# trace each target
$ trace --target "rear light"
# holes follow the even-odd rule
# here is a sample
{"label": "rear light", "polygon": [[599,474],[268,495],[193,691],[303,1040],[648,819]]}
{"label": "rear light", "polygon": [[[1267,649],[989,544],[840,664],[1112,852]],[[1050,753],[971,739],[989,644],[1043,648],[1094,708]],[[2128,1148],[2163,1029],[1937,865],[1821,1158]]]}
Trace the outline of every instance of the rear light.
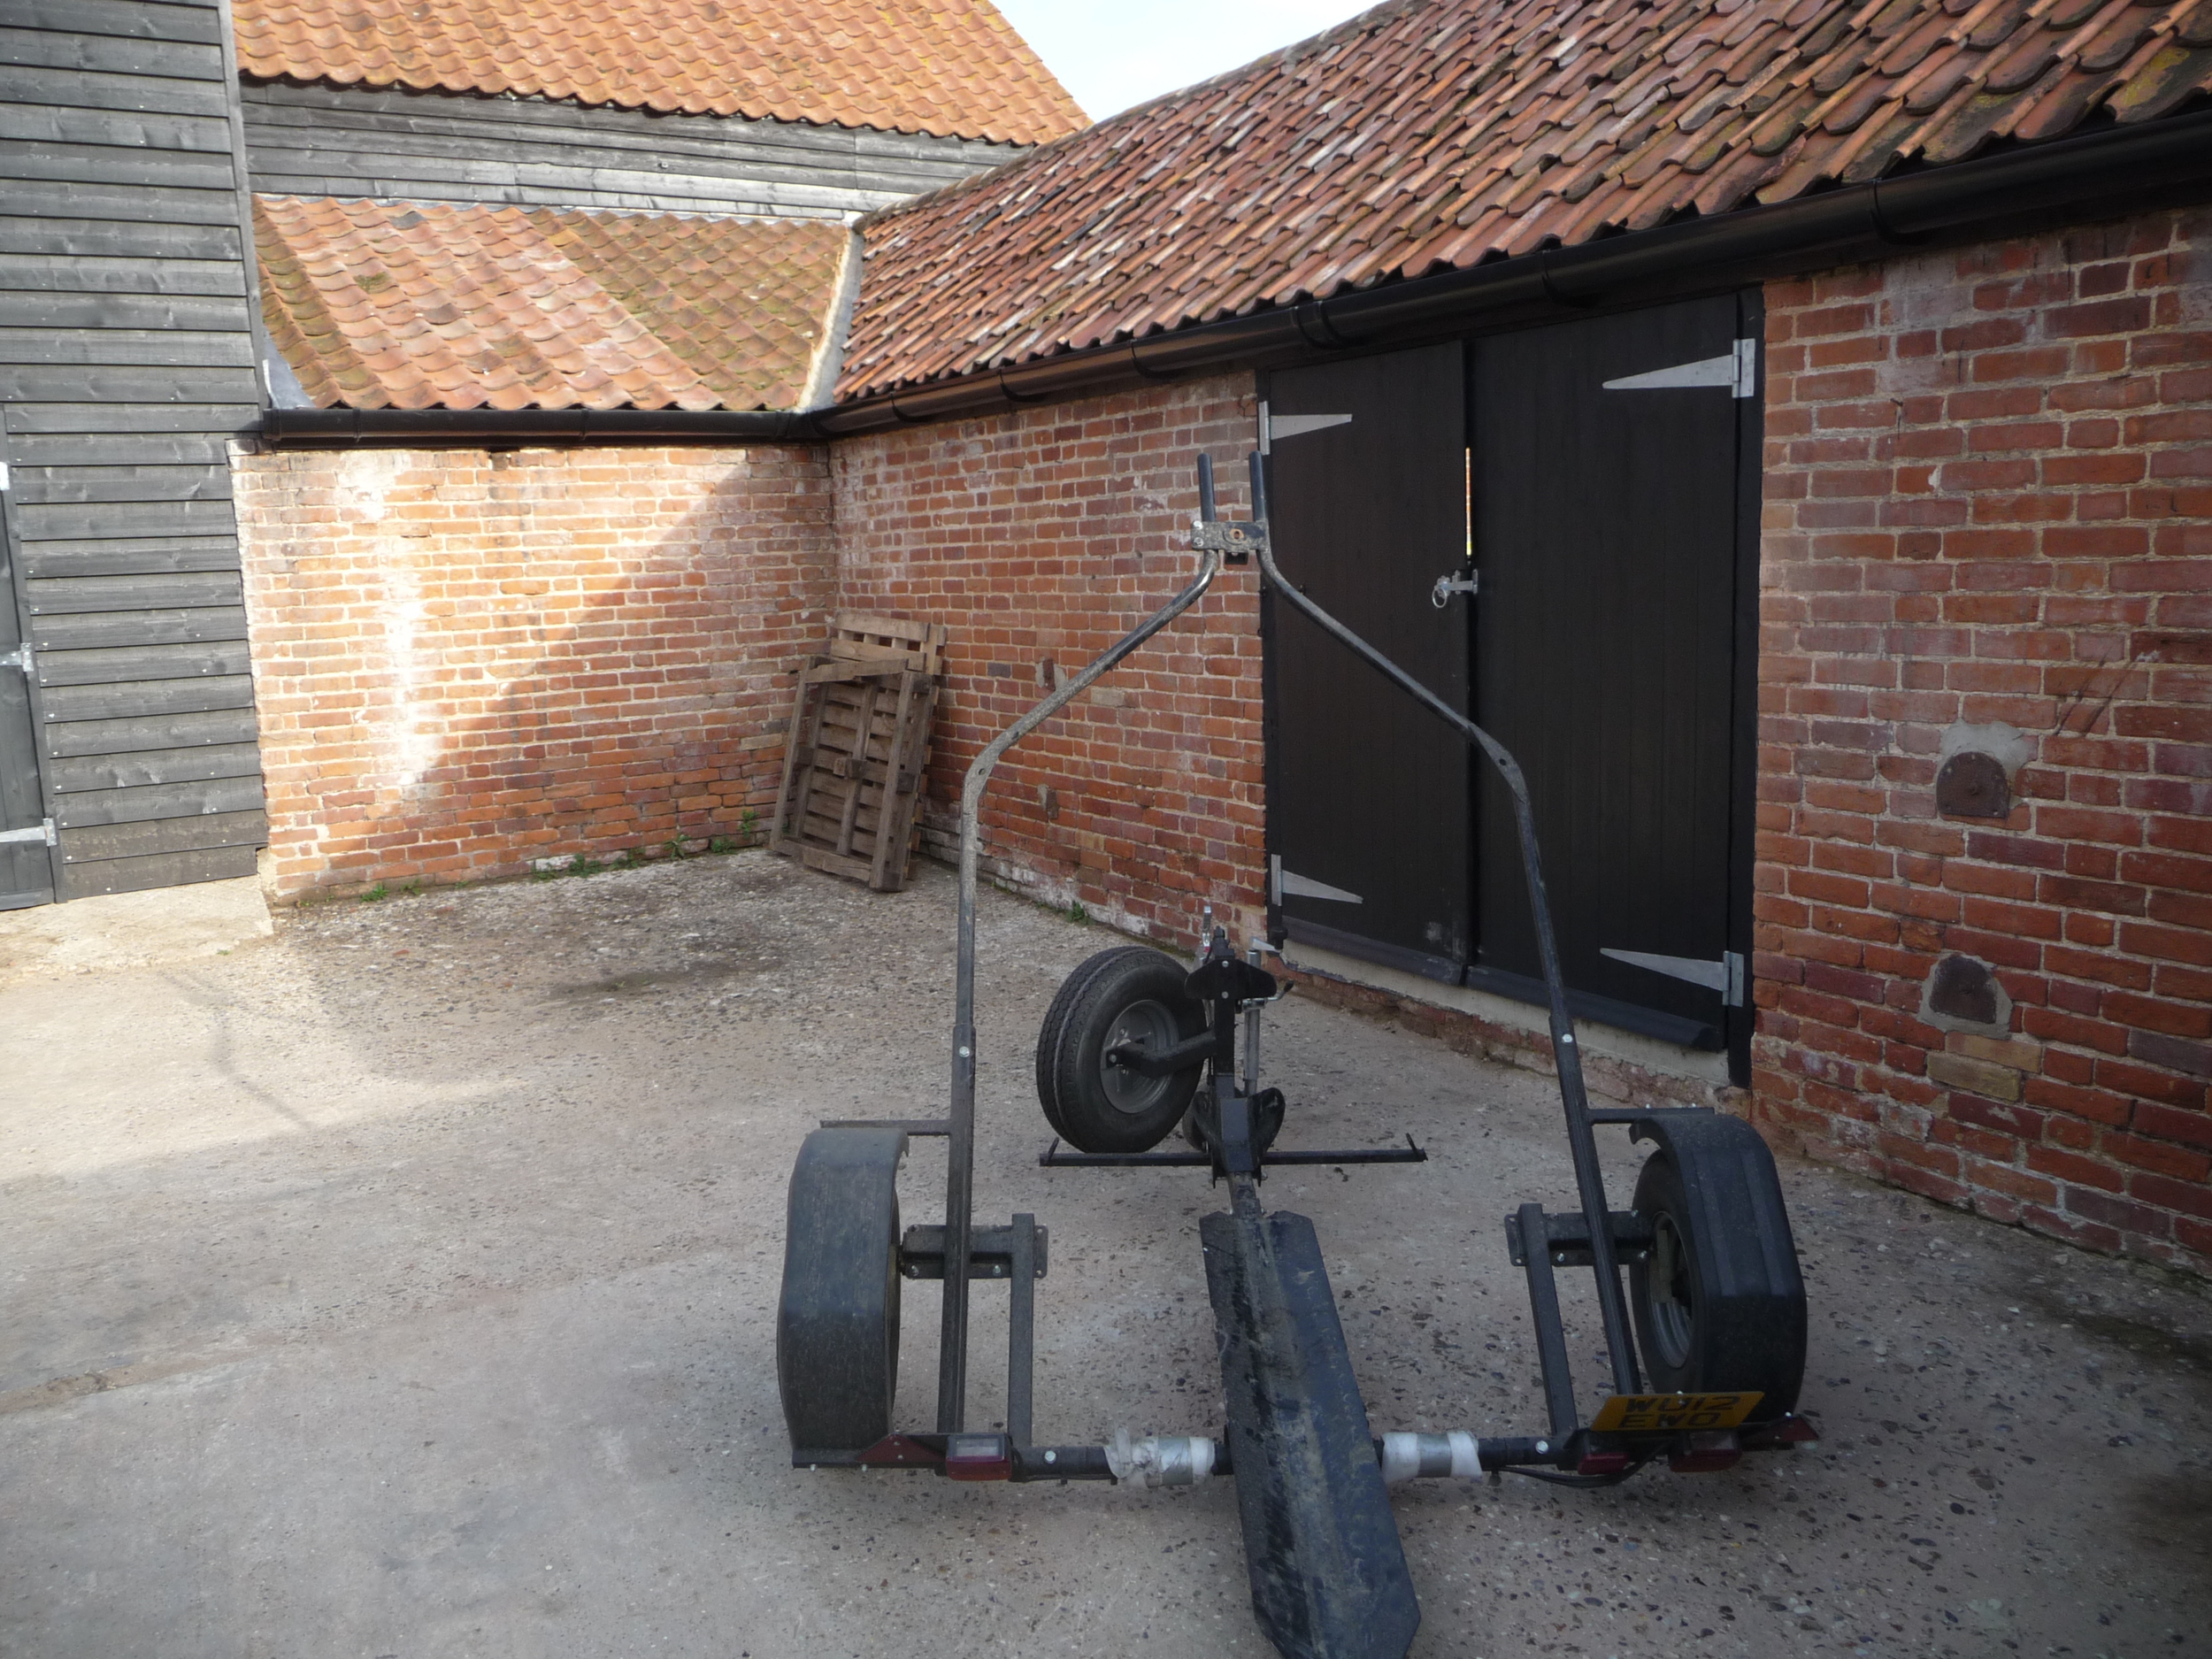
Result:
{"label": "rear light", "polygon": [[1740,1460],[1741,1449],[1738,1436],[1733,1431],[1700,1431],[1687,1435],[1685,1448],[1670,1455],[1670,1470],[1678,1473],[1716,1472],[1733,1467]]}
{"label": "rear light", "polygon": [[948,1437],[943,1464],[944,1473],[951,1479],[962,1481],[1010,1480],[1013,1472],[1011,1440],[1005,1434],[957,1434]]}
{"label": "rear light", "polygon": [[1616,1450],[1593,1450],[1583,1453],[1577,1465],[1576,1473],[1584,1476],[1609,1476],[1625,1472],[1631,1466],[1631,1458],[1627,1453]]}

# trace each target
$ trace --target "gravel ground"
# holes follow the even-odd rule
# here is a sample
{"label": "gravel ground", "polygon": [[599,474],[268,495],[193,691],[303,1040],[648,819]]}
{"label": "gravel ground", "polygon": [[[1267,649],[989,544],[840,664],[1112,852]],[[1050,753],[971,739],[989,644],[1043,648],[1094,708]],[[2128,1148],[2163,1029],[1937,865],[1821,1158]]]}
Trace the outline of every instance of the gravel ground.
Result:
{"label": "gravel ground", "polygon": [[[951,881],[933,865],[902,895],[877,895],[754,855],[303,911],[224,956],[23,980],[0,992],[0,1654],[32,1655],[376,1655],[1266,1654],[1250,1623],[1233,1492],[954,1486],[917,1474],[792,1471],[775,1397],[772,1326],[785,1181],[801,1137],[821,1117],[941,1111],[951,980]],[[1806,1406],[1827,1438],[1714,1477],[1648,1474],[1613,1491],[1424,1482],[1394,1502],[1425,1614],[1417,1655],[2203,1655],[2212,1601],[2212,1298],[2203,1285],[2067,1249],[1810,1166],[1784,1165],[1814,1312]],[[1376,1426],[1532,1432],[1540,1415],[1524,1294],[1503,1252],[1502,1217],[1525,1198],[1564,1205],[1572,1190],[1550,1082],[1294,996],[1271,1015],[1265,1059],[1294,1103],[1285,1145],[1379,1144],[1411,1130],[1435,1155],[1426,1166],[1279,1171],[1266,1196],[1316,1219]],[[984,904],[979,1206],[987,1219],[1029,1209],[1051,1229],[1052,1275],[1039,1287],[1041,1440],[1217,1430],[1221,1405],[1194,1222],[1220,1202],[1192,1171],[1046,1172],[1027,1052],[1058,977],[1114,936],[995,895]],[[924,1427],[933,1399],[935,1292],[912,1286],[902,1357],[901,1417]],[[978,1289],[974,1420],[1001,1409],[1003,1297]],[[931,1219],[942,1142],[918,1142],[902,1183],[908,1219]],[[1599,1375],[1585,1276],[1569,1277],[1585,1401]],[[1615,1131],[1607,1149],[1624,1200],[1635,1157]]]}

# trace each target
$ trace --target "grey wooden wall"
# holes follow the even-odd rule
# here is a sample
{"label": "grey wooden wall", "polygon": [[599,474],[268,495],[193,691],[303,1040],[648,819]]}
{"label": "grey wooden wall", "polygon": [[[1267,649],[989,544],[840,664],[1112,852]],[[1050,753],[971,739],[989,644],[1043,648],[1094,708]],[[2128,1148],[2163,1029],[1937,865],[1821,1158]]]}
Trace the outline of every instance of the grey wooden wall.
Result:
{"label": "grey wooden wall", "polygon": [[831,216],[868,211],[959,180],[1025,153],[1022,147],[802,124],[584,108],[531,99],[250,82],[242,91],[252,188],[263,194],[791,217]]}
{"label": "grey wooden wall", "polygon": [[249,306],[234,65],[217,0],[12,0],[0,26],[0,449],[9,465],[14,596],[35,652],[30,696],[41,796],[58,826],[56,889],[62,898],[250,874],[265,832],[239,562],[225,442],[258,423],[254,323]]}

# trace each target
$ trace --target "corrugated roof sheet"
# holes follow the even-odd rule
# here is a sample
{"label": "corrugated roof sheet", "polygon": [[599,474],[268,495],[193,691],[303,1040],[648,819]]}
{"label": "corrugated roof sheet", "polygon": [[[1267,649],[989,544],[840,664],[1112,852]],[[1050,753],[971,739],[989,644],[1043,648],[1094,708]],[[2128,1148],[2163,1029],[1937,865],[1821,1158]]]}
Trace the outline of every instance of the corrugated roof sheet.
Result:
{"label": "corrugated roof sheet", "polygon": [[849,398],[1532,250],[1654,226],[1688,210],[1705,215],[1799,196],[1826,181],[1862,182],[1909,162],[1953,163],[1998,140],[2047,140],[2103,111],[2129,123],[2151,119],[2212,88],[2212,0],[1396,0],[1288,50],[1107,121],[994,172],[864,220],[869,261],[839,392]]}
{"label": "corrugated roof sheet", "polygon": [[530,96],[624,108],[776,119],[1035,144],[1081,128],[1084,113],[989,1],[765,0],[234,0],[234,15],[242,71],[257,77],[449,92]]}
{"label": "corrugated roof sheet", "polygon": [[820,220],[735,219],[468,205],[423,205],[262,196],[255,199],[255,230],[266,320],[273,341],[318,405],[364,408],[795,409],[817,353],[832,323],[848,231]]}

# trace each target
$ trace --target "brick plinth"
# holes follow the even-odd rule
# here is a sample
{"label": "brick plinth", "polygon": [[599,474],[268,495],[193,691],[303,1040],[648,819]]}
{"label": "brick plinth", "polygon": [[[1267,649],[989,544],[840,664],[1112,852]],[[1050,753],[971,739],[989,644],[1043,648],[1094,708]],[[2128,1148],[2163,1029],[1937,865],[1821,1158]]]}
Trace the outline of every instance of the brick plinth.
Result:
{"label": "brick plinth", "polygon": [[[834,449],[841,594],[845,605],[942,621],[951,628],[948,674],[936,728],[924,826],[933,849],[952,855],[962,775],[980,748],[1042,695],[1056,673],[1073,673],[1180,588],[1196,567],[1186,531],[1196,511],[1195,455],[1210,449],[1224,478],[1223,511],[1242,511],[1242,459],[1255,438],[1251,377],[1239,376],[844,442]],[[1256,570],[1226,568],[1203,601],[1002,761],[985,803],[986,846],[995,872],[1056,903],[1077,902],[1131,932],[1191,940],[1202,904],[1210,901],[1242,935],[1263,923],[1263,760]]]}
{"label": "brick plinth", "polygon": [[[1756,1113],[1815,1154],[1945,1201],[2086,1244],[2206,1271],[2212,1258],[2212,216],[2171,213],[1770,286],[1758,903]],[[1985,1030],[1940,1029],[1924,1012],[1924,987],[1947,953],[1990,968],[2010,1003]],[[2010,811],[1998,818],[1938,809],[1939,766],[1959,749],[1989,749],[2009,772]]]}
{"label": "brick plinth", "polygon": [[614,851],[741,833],[749,809],[764,826],[772,813],[794,661],[819,638],[834,598],[827,464],[818,450],[768,448],[308,453],[240,457],[234,466],[270,819],[269,882],[278,898],[382,880],[444,882],[515,872],[549,856]]}

